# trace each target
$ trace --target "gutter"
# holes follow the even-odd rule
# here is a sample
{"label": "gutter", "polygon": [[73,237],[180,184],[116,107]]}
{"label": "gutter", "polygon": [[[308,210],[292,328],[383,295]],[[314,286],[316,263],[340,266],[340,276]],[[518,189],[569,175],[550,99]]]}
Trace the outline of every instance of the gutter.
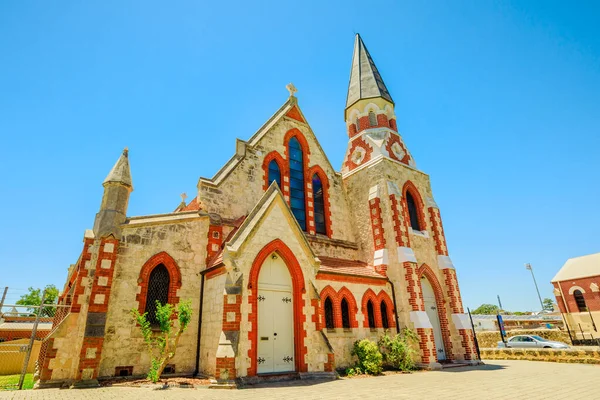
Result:
{"label": "gutter", "polygon": [[388,277],[387,281],[391,286],[392,296],[394,308],[394,313],[396,325],[396,330],[398,335],[400,333],[400,329],[399,322],[397,307],[395,291],[395,288],[393,283]]}
{"label": "gutter", "polygon": [[198,321],[197,343],[197,347],[195,365],[195,370],[193,376],[197,376],[199,373],[200,352],[201,337],[201,333],[203,310],[203,298],[204,292],[205,274],[210,270],[205,270],[200,272],[201,277],[200,294],[199,314]]}

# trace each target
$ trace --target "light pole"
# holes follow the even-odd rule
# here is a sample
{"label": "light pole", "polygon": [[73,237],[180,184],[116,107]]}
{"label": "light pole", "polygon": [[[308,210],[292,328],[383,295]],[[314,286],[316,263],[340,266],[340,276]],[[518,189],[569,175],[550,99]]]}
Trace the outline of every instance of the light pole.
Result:
{"label": "light pole", "polygon": [[542,312],[544,310],[544,306],[542,300],[538,287],[533,271],[532,267],[530,263],[526,263],[525,266],[525,268],[531,271],[532,276],[536,289],[538,297],[540,302]]}

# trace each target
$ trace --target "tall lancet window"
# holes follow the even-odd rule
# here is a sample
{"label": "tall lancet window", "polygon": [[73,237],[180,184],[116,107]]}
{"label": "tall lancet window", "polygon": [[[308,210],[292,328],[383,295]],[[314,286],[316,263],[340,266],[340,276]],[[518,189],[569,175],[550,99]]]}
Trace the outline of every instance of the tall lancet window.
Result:
{"label": "tall lancet window", "polygon": [[410,220],[410,224],[413,230],[421,231],[421,228],[419,224],[419,219],[418,214],[417,205],[412,195],[407,190],[406,195],[406,199],[409,216]]}
{"label": "tall lancet window", "polygon": [[159,301],[162,306],[168,302],[170,278],[168,270],[163,264],[160,264],[154,268],[150,274],[148,284],[146,300],[145,311],[147,314],[147,320],[152,325],[158,325],[158,320],[156,317],[156,301]]}
{"label": "tall lancet window", "polygon": [[370,127],[371,126],[377,126],[377,118],[374,112],[372,111],[371,110],[368,114]]}
{"label": "tall lancet window", "polygon": [[333,305],[332,301],[328,296],[325,300],[324,306],[325,312],[325,320],[326,328],[330,329],[334,329],[334,324]]}
{"label": "tall lancet window", "polygon": [[269,164],[268,171],[268,182],[269,186],[271,185],[273,181],[276,181],[280,189],[281,189],[281,174],[280,169],[278,164],[275,160],[271,160]]}
{"label": "tall lancet window", "polygon": [[318,175],[314,174],[312,178],[313,195],[314,215],[315,225],[317,233],[326,234],[325,213],[324,195],[322,182]]}
{"label": "tall lancet window", "polygon": [[292,211],[298,222],[302,230],[306,231],[305,191],[303,152],[299,142],[295,137],[290,139],[288,146],[289,150],[290,178],[290,204]]}
{"label": "tall lancet window", "polygon": [[374,309],[373,304],[371,300],[368,300],[367,304],[368,324],[370,328],[375,328],[375,322]]}
{"label": "tall lancet window", "polygon": [[381,301],[380,308],[381,315],[382,319],[382,326],[384,329],[388,329],[389,327],[388,313],[387,306],[385,302],[386,301]]}
{"label": "tall lancet window", "polygon": [[342,325],[343,328],[349,329],[350,327],[350,319],[349,306],[347,301],[344,297],[341,302]]}

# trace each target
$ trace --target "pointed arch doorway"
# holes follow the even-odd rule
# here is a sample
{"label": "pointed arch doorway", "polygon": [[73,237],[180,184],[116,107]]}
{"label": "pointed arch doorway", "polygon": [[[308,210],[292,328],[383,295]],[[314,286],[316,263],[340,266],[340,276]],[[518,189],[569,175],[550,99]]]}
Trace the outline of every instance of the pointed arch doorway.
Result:
{"label": "pointed arch doorway", "polygon": [[258,339],[257,370],[259,374],[291,372],[295,371],[294,348],[294,302],[292,278],[288,268],[281,256],[274,252],[266,258],[260,270],[258,278]]}
{"label": "pointed arch doorway", "polygon": [[446,354],[440,321],[439,312],[444,310],[438,310],[438,304],[434,290],[427,277],[423,275],[421,278],[421,287],[425,310],[433,328],[434,339],[437,358],[438,361],[442,361],[446,360]]}

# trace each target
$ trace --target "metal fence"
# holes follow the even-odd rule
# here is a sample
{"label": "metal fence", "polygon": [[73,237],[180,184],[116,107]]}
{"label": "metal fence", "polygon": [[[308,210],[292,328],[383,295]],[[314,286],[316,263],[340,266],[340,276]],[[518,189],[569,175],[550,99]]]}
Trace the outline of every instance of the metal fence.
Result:
{"label": "metal fence", "polygon": [[5,288],[0,290],[0,390],[16,390],[33,388],[34,376],[40,352],[43,346],[43,341],[66,315],[69,311],[70,304],[44,304],[40,306],[16,304],[17,300],[24,294],[22,290],[9,290]]}

